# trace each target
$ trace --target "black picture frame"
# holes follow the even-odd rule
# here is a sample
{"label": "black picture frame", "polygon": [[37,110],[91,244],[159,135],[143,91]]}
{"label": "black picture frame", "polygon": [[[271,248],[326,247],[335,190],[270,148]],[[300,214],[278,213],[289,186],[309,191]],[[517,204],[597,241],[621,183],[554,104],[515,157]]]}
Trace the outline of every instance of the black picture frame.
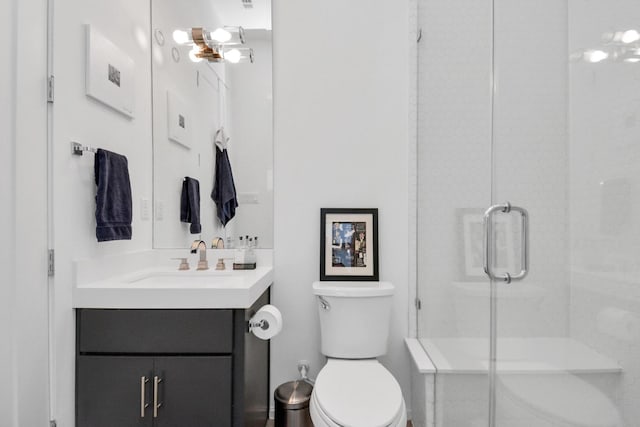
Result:
{"label": "black picture frame", "polygon": [[378,245],[378,208],[321,208],[320,217],[320,281],[379,281]]}

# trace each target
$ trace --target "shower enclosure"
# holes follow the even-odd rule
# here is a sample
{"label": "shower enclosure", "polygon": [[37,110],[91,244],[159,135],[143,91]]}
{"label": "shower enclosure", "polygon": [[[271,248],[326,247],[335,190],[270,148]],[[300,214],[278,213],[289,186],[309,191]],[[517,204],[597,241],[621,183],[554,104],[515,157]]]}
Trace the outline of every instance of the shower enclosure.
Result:
{"label": "shower enclosure", "polygon": [[418,339],[436,367],[433,395],[434,425],[448,427],[640,426],[640,2],[633,0],[418,0],[418,25],[423,34],[417,46],[417,225]]}

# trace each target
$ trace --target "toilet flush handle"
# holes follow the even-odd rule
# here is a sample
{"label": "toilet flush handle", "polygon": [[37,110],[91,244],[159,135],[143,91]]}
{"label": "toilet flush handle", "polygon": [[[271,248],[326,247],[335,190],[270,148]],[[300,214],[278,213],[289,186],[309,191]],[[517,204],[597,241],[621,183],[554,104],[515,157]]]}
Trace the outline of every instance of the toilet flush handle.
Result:
{"label": "toilet flush handle", "polygon": [[329,304],[322,296],[318,296],[319,303],[322,309],[328,311],[331,309],[331,308]]}

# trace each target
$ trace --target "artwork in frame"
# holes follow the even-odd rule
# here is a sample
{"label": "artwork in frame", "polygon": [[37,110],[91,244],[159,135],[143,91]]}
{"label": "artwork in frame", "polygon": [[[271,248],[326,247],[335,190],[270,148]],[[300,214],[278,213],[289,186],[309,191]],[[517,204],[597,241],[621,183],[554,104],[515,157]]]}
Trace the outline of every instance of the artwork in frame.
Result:
{"label": "artwork in frame", "polygon": [[[458,225],[462,231],[461,244],[464,263],[463,279],[469,281],[476,281],[487,278],[484,269],[484,211],[479,208],[460,208],[458,212]],[[513,218],[509,215],[501,215],[494,218],[493,227],[495,236],[493,240],[495,244],[495,263],[493,269],[498,272],[514,271],[515,258]]]}
{"label": "artwork in frame", "polygon": [[167,89],[167,130],[169,139],[184,146],[184,147],[191,148],[191,143],[190,138],[191,120],[188,109],[187,103],[182,100],[179,96]]}
{"label": "artwork in frame", "polygon": [[125,52],[88,23],[85,27],[86,35],[86,58],[85,77],[86,95],[106,105],[130,118],[134,118],[135,102],[135,63]]}
{"label": "artwork in frame", "polygon": [[321,208],[320,262],[320,281],[379,281],[378,251],[378,211],[375,207],[370,209],[360,208]]}

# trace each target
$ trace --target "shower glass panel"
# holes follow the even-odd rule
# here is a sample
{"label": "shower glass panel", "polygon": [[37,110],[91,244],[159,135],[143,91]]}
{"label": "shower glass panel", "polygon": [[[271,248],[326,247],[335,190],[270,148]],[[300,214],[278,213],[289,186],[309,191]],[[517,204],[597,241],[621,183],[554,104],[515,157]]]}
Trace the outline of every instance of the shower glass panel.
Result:
{"label": "shower glass panel", "polygon": [[[636,1],[548,0],[494,0],[493,194],[493,203],[508,201],[528,209],[530,216],[530,273],[522,282],[496,283],[496,319],[495,408],[495,426],[636,426],[640,417],[640,362],[640,291],[640,237],[640,217],[636,215],[640,185],[640,78],[640,32],[640,3]],[[518,272],[521,247],[519,224],[515,214],[505,215],[505,238],[495,243],[501,263]]]}
{"label": "shower glass panel", "polygon": [[492,12],[490,0],[419,0],[419,23],[424,35],[418,45],[418,182],[417,259],[418,296],[423,304],[418,316],[418,334],[421,343],[439,370],[435,383],[436,424],[440,426],[487,426],[489,413],[489,335],[490,283],[483,271],[482,232],[483,212],[491,203],[491,130]]}
{"label": "shower glass panel", "polygon": [[[443,427],[528,426],[596,427],[637,426],[640,419],[640,239],[640,2],[633,0],[418,0],[418,21],[423,35],[418,47],[418,193],[418,290],[423,309],[418,311],[418,337],[437,368],[433,399],[434,425]],[[530,273],[522,280],[509,283],[501,280],[489,281],[483,271],[482,214],[489,206],[508,202],[529,212]],[[490,239],[495,273],[516,275],[522,268],[522,225],[519,212],[495,212]]]}

